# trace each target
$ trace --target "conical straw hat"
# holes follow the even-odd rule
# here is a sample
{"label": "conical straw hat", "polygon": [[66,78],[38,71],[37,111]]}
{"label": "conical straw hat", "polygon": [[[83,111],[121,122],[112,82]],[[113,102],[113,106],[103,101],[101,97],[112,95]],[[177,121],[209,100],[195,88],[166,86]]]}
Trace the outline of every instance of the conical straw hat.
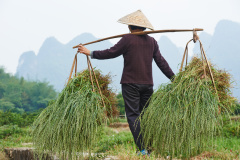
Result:
{"label": "conical straw hat", "polygon": [[153,26],[151,24],[144,14],[143,14],[141,10],[137,10],[137,11],[127,15],[117,21],[120,23],[123,23],[124,24],[137,26],[152,29],[150,30],[154,30]]}

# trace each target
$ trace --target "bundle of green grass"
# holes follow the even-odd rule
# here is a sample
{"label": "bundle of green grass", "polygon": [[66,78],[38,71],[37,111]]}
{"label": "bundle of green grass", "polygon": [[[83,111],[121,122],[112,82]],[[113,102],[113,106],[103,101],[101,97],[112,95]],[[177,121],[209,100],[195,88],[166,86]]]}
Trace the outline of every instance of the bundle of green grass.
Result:
{"label": "bundle of green grass", "polygon": [[[55,101],[52,102],[48,107],[43,110],[39,116],[35,121],[33,125],[33,140],[34,146],[38,154],[38,158],[43,159],[48,155],[44,153],[50,153],[56,155],[61,159],[76,159],[84,156],[84,153],[91,153],[91,149],[97,141],[100,135],[98,134],[102,127],[102,125],[107,119],[107,110],[103,103],[102,98],[97,89],[97,85],[94,80],[93,86],[90,80],[90,75],[88,70],[84,70],[75,77],[71,79],[70,83],[64,88]],[[100,82],[100,87],[107,87],[103,84],[107,84],[109,80],[109,75],[105,76],[102,76],[99,71],[95,70],[96,76],[103,82]],[[110,101],[105,101],[106,105],[108,105]],[[93,87],[96,89],[93,92]],[[103,97],[104,101],[107,99]]]}
{"label": "bundle of green grass", "polygon": [[194,57],[181,73],[177,73],[173,83],[161,85],[157,91],[152,96],[148,108],[144,109],[144,113],[140,118],[144,144],[153,149],[156,154],[163,156],[168,156],[182,158],[190,158],[190,157],[200,153],[207,147],[212,146],[214,136],[221,130],[222,120],[221,115],[218,111],[226,111],[226,102],[228,105],[234,103],[234,98],[228,95],[230,91],[228,88],[230,83],[230,77],[228,73],[216,69],[211,65],[215,79],[218,92],[218,96],[212,82],[208,68],[206,67],[206,76],[204,76],[204,70],[202,61],[200,58]]}

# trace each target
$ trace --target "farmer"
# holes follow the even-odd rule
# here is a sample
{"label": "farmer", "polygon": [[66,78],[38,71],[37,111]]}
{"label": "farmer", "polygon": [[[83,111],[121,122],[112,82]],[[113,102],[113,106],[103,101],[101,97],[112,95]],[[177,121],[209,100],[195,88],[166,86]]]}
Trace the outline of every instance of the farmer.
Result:
{"label": "farmer", "polygon": [[[153,92],[152,64],[152,60],[154,60],[159,68],[169,79],[173,78],[174,74],[172,70],[169,66],[167,62],[161,54],[157,43],[155,39],[147,35],[139,35],[127,34],[122,37],[119,42],[109,49],[98,51],[90,51],[85,46],[80,45],[77,51],[91,57],[93,59],[109,59],[117,57],[123,54],[124,62],[124,66],[121,79],[122,93],[125,104],[125,109],[130,129],[134,138],[136,144],[140,151],[143,155],[147,154],[147,150],[142,142],[142,135],[140,135],[140,123],[136,121],[136,120],[142,111],[144,107],[147,107],[147,102]],[[131,33],[144,31],[147,27],[152,30],[154,29],[148,20],[140,10],[139,10],[120,19],[118,22],[125,24],[127,24]]]}

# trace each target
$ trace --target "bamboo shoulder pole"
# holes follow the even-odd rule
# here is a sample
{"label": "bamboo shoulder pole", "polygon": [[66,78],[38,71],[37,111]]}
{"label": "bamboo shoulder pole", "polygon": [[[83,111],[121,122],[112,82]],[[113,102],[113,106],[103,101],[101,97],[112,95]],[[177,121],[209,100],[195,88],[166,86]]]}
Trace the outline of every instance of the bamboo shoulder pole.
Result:
{"label": "bamboo shoulder pole", "polygon": [[[113,36],[105,38],[90,42],[83,44],[80,45],[87,45],[99,42],[110,39],[117,38],[121,37],[128,34],[140,35],[149,34],[158,33],[173,32],[182,32],[197,31],[202,31],[204,30],[199,28],[196,28],[192,29],[176,29],[160,30],[148,31],[138,32],[123,34]],[[74,46],[73,45],[73,49],[75,48],[79,48],[77,47],[81,44]]]}

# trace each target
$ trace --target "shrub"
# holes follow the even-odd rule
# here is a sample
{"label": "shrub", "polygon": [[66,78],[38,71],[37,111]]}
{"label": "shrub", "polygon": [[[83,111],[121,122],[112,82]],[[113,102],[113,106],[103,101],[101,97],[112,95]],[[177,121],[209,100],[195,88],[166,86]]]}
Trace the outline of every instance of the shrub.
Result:
{"label": "shrub", "polygon": [[5,126],[1,126],[0,129],[0,139],[2,139],[8,136],[15,134],[25,133],[25,131],[16,125],[3,125]]}
{"label": "shrub", "polygon": [[5,112],[0,110],[0,126],[5,125],[17,125],[19,127],[24,127],[32,125],[32,124],[36,117],[39,113],[42,110],[36,111],[38,112],[28,113],[27,112],[21,113],[17,113],[9,111],[7,111]]}
{"label": "shrub", "polygon": [[240,138],[240,122],[236,121],[229,121],[225,120],[223,127],[223,136],[229,138],[233,137],[237,137]]}
{"label": "shrub", "polygon": [[238,102],[236,102],[236,107],[234,111],[235,116],[236,115],[240,115],[240,103]]}

